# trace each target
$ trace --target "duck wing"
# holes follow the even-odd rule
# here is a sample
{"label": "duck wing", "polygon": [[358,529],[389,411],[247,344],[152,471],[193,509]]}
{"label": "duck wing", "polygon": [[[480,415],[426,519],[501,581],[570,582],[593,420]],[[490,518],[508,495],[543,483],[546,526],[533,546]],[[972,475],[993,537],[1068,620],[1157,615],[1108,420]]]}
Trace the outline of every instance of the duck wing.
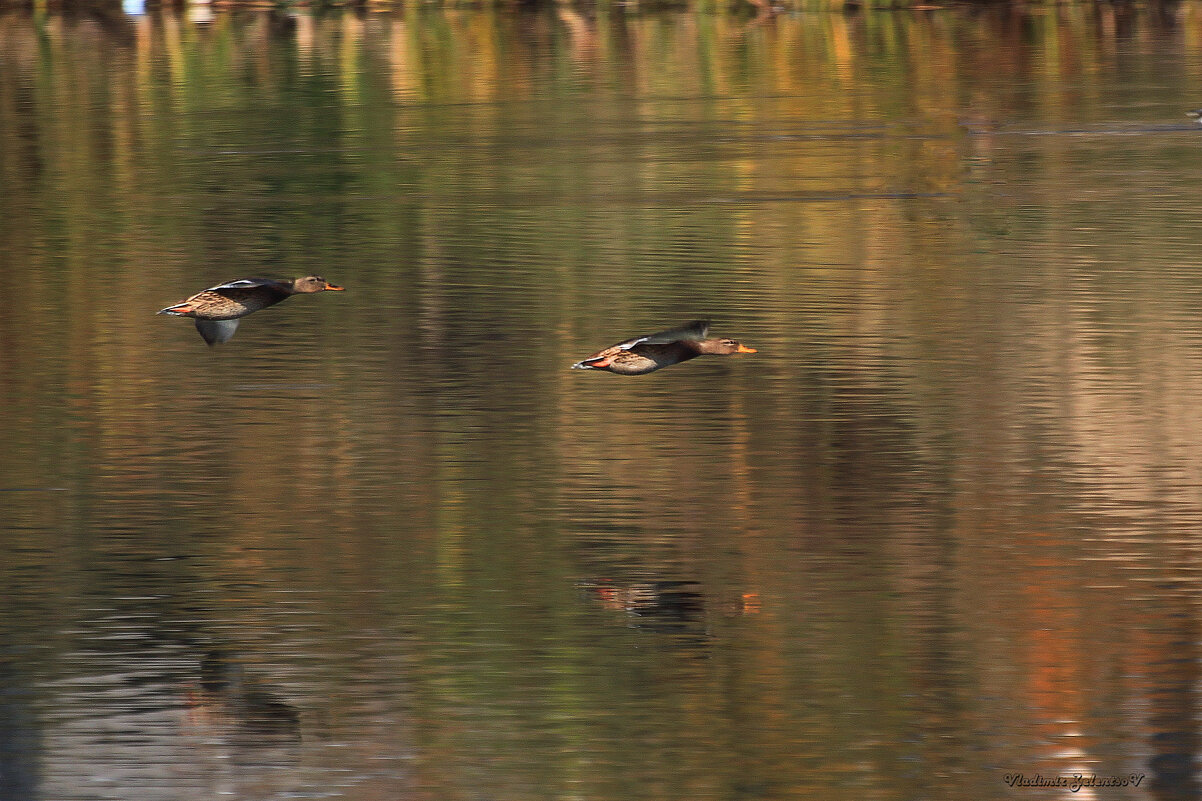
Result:
{"label": "duck wing", "polygon": [[240,319],[214,320],[207,320],[196,318],[195,326],[208,345],[223,344],[229,341],[233,336],[239,324]]}
{"label": "duck wing", "polygon": [[265,289],[287,295],[292,282],[275,279],[259,278],[244,278],[231,281],[209,288],[205,291],[218,293],[226,296],[250,290]]}
{"label": "duck wing", "polygon": [[669,344],[681,341],[700,341],[706,339],[710,324],[708,320],[695,320],[681,326],[663,331],[650,335],[634,338],[618,344],[612,347],[624,350],[630,350],[638,345],[647,344],[651,345],[660,344]]}

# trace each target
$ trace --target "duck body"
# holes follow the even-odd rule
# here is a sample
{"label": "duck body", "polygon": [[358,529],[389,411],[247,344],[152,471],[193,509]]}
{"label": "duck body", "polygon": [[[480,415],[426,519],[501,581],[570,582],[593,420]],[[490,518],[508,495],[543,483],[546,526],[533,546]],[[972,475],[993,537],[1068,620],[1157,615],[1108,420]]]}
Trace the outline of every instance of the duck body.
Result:
{"label": "duck body", "polygon": [[308,276],[291,280],[248,278],[235,280],[206,289],[177,304],[162,309],[157,313],[193,318],[198,331],[209,345],[227,342],[235,332],[240,318],[278,303],[295,294],[308,294],[324,291],[343,291],[343,287],[334,285],[319,276]]}
{"label": "duck body", "polygon": [[604,349],[572,365],[572,369],[601,370],[622,375],[642,375],[704,355],[729,355],[735,353],[753,353],[757,351],[731,339],[708,338],[709,321],[697,320],[680,327],[641,337],[637,337]]}

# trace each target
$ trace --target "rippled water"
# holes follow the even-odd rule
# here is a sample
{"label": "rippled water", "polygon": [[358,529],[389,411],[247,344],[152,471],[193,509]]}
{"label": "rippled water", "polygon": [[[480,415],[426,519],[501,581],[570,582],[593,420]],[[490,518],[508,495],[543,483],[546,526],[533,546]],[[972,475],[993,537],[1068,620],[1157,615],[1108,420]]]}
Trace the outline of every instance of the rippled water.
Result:
{"label": "rippled water", "polygon": [[[1201,129],[1182,113],[1202,103],[1202,6],[1104,6],[774,16],[611,10],[533,13],[418,9],[371,15],[0,16],[0,416],[4,430],[0,483],[0,795],[7,799],[733,799],[1196,798],[1202,478]],[[349,290],[297,299],[247,318],[230,344],[209,350],[188,322],[153,313],[208,285],[243,276],[314,273]],[[567,369],[600,346],[703,316],[759,353],[697,360],[637,379]],[[1079,773],[1127,780],[1128,787],[1030,787]]]}

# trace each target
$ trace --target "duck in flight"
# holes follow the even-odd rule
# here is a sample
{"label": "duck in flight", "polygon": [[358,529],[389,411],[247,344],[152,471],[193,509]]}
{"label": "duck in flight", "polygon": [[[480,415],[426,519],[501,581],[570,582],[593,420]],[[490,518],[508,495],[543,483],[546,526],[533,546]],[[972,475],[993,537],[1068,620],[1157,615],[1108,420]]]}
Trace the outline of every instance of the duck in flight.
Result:
{"label": "duck in flight", "polygon": [[704,355],[730,355],[736,353],[757,353],[756,349],[748,347],[735,340],[723,338],[708,338],[709,321],[697,320],[680,327],[645,336],[633,338],[602,350],[572,365],[572,369],[603,370],[623,375],[641,375]]}
{"label": "duck in flight", "polygon": [[159,314],[194,318],[196,329],[210,346],[227,342],[232,338],[242,317],[282,301],[295,294],[309,294],[324,291],[344,291],[344,287],[334,285],[319,276],[308,276],[290,280],[248,278],[235,280],[203,290],[182,302],[160,310]]}

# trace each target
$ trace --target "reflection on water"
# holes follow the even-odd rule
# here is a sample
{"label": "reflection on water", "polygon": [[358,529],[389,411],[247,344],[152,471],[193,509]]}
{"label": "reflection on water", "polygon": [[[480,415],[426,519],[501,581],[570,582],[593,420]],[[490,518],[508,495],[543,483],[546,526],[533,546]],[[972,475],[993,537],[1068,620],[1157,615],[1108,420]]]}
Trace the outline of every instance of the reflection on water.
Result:
{"label": "reflection on water", "polygon": [[[0,571],[0,796],[17,799],[400,798],[1007,798],[1046,790],[1007,786],[1004,776],[1144,776],[1137,785],[1047,791],[1074,798],[1196,798],[1199,568],[1195,545],[1202,516],[1202,298],[1197,226],[1202,131],[1184,115],[1202,78],[1202,18],[1190,3],[1153,9],[1119,6],[801,15],[409,9],[391,14],[216,14],[204,25],[163,9],[142,16],[0,15],[0,245],[7,277],[0,298],[0,419],[5,420]],[[282,304],[216,350],[154,311],[200,287],[242,277],[313,274],[347,285],[343,302]],[[636,380],[567,369],[600,343],[702,317],[760,349],[753,359],[700,359]]]}
{"label": "reflection on water", "polygon": [[220,651],[214,650],[205,655],[200,664],[199,679],[185,690],[188,723],[197,729],[228,729],[234,733],[234,740],[243,742],[248,748],[259,747],[279,741],[291,743],[300,737],[299,713],[266,684],[247,678],[245,666],[231,659]]}

